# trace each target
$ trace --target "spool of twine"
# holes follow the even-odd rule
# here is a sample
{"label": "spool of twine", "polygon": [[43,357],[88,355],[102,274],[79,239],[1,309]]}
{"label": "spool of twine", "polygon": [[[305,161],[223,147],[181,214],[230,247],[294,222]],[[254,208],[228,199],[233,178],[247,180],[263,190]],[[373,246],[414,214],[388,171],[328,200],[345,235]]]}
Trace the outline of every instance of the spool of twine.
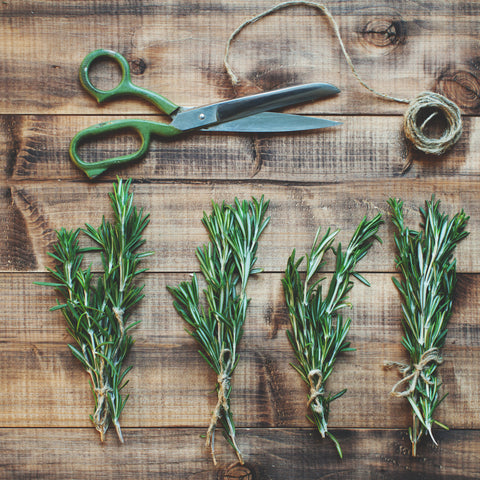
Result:
{"label": "spool of twine", "polygon": [[[244,21],[236,28],[227,41],[224,58],[224,65],[234,87],[240,83],[229,61],[230,48],[234,40],[244,28],[279,10],[294,6],[309,6],[321,11],[329,21],[339,42],[343,54],[354,76],[361,85],[375,95],[386,100],[409,104],[404,116],[403,128],[406,137],[416,149],[428,154],[441,155],[458,141],[462,133],[462,122],[460,109],[456,104],[441,94],[428,91],[421,93],[412,99],[399,98],[379,92],[366,83],[359,75],[346,49],[340,34],[338,24],[325,5],[307,0],[291,0],[276,5]],[[439,114],[443,116],[447,125],[441,136],[429,137],[425,132],[426,125]],[[412,163],[412,156],[410,151],[402,173],[406,172]],[[420,123],[420,119],[428,117]]]}

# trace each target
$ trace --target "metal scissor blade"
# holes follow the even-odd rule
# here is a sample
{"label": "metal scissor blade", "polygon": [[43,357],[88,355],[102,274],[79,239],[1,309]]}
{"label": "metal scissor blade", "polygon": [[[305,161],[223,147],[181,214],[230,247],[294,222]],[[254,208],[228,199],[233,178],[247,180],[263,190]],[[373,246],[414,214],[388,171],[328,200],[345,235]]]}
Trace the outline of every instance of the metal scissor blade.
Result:
{"label": "metal scissor blade", "polygon": [[313,83],[290,87],[231,100],[226,101],[203,107],[182,111],[176,115],[171,125],[183,131],[199,128],[205,128],[219,123],[223,123],[257,114],[263,112],[274,110],[305,102],[327,97],[341,92],[338,88],[330,84],[324,83]]}
{"label": "metal scissor blade", "polygon": [[263,112],[261,113],[219,124],[203,129],[205,131],[245,133],[282,133],[320,129],[342,124],[340,122],[332,121],[313,117],[271,112]]}
{"label": "metal scissor blade", "polygon": [[217,117],[220,122],[230,121],[236,118],[240,118],[262,112],[270,111],[305,102],[333,95],[341,92],[338,88],[332,85],[323,83],[308,84],[285,88],[224,102],[217,104]]}

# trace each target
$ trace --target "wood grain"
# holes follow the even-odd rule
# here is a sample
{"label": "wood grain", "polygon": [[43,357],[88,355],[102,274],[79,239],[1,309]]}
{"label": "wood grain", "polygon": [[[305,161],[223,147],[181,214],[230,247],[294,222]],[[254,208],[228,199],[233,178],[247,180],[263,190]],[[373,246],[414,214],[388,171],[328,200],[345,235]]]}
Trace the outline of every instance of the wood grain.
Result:
{"label": "wood grain", "polygon": [[125,429],[126,443],[120,446],[113,438],[100,447],[96,443],[92,429],[60,429],[42,428],[17,431],[0,429],[0,442],[3,452],[0,474],[5,478],[36,478],[49,479],[70,478],[74,471],[76,478],[96,478],[100,480],[113,478],[212,479],[254,479],[301,478],[306,480],[322,478],[357,480],[362,479],[400,480],[406,478],[414,480],[455,479],[478,479],[478,431],[454,431],[438,434],[439,447],[420,446],[418,458],[412,458],[404,446],[408,440],[403,432],[392,430],[336,430],[335,434],[343,446],[345,457],[342,461],[336,456],[333,445],[307,429],[238,429],[238,439],[247,464],[243,467],[233,464],[234,458],[220,438],[217,444],[219,467],[215,470],[205,449],[201,429]]}
{"label": "wood grain", "polygon": [[[401,118],[397,116],[333,116],[325,117],[343,122],[342,126],[300,135],[232,135],[204,133],[185,135],[176,139],[163,140],[154,137],[148,155],[141,161],[107,171],[96,182],[111,182],[117,175],[130,176],[138,180],[153,181],[185,180],[192,181],[268,181],[298,183],[339,183],[359,180],[420,178],[444,181],[453,176],[475,178],[480,177],[480,169],[477,153],[480,149],[480,120],[476,117],[465,117],[463,135],[458,143],[445,155],[440,158],[418,152],[413,153],[414,164],[409,171],[402,175],[407,155],[407,145],[403,135]],[[71,163],[68,151],[71,140],[78,131],[91,125],[110,120],[111,116],[90,116],[40,115],[32,116],[11,115],[0,117],[0,155],[8,160],[0,176],[13,183],[31,180],[86,180],[85,176]],[[83,158],[93,161],[121,155],[134,150],[138,143],[133,136],[125,136],[85,147],[81,152]],[[159,117],[159,121],[170,122],[165,118]]]}
{"label": "wood grain", "polygon": [[[5,114],[20,113],[99,113],[96,104],[81,88],[77,76],[78,66],[85,55],[95,48],[109,48],[121,52],[134,65],[144,65],[136,70],[135,81],[141,86],[159,92],[179,104],[187,106],[204,104],[232,97],[235,93],[223,67],[223,53],[228,36],[244,20],[270,7],[272,2],[247,0],[238,3],[198,1],[136,2],[102,2],[102,7],[90,1],[81,6],[73,1],[59,3],[48,0],[36,2],[9,2],[1,6],[0,25],[3,32],[0,112]],[[480,28],[477,2],[435,2],[435,15],[427,3],[397,2],[392,5],[373,5],[360,0],[348,4],[335,0],[328,4],[338,23],[346,45],[361,76],[377,90],[409,98],[429,88],[445,93],[469,113],[479,113],[478,32]],[[342,95],[314,106],[316,113],[403,113],[405,106],[376,99],[359,85],[350,72],[330,27],[311,7],[295,7],[268,18],[244,31],[233,46],[231,60],[243,84],[237,94],[320,80],[339,85]],[[104,111],[123,113],[143,111],[149,113],[152,109],[136,102],[126,102],[118,110],[118,105],[106,105]]]}
{"label": "wood grain", "polygon": [[[70,341],[60,312],[47,312],[57,298],[49,288],[32,285],[32,280],[48,280],[48,276],[21,274],[11,276],[3,273],[0,277],[0,292],[4,302],[0,316],[9,319],[8,325],[0,326],[0,357],[4,366],[0,373],[2,414],[0,427],[13,427],[18,424],[40,428],[48,418],[49,426],[64,427],[89,426],[88,416],[93,407],[86,374],[65,346]],[[166,285],[176,285],[187,278],[182,274],[149,274],[145,275],[146,297],[134,316],[143,322],[135,331],[136,342],[128,358],[128,364],[134,365],[127,390],[131,395],[121,423],[127,427],[206,426],[216,400],[212,393],[215,377],[197,353],[198,347],[184,331],[185,325],[172,306],[172,299],[166,290]],[[341,356],[327,387],[334,392],[348,387],[348,393],[332,406],[330,421],[332,428],[400,428],[410,423],[406,401],[390,397],[389,391],[399,378],[397,371],[382,368],[386,360],[406,360],[401,346],[400,299],[388,275],[368,273],[371,289],[359,283],[351,292],[352,310],[345,312],[353,318],[349,337],[356,352]],[[289,323],[279,274],[263,274],[252,280],[249,291],[252,299],[241,347],[241,360],[234,376],[233,410],[238,425],[245,427],[307,427],[305,399],[306,388],[289,364],[295,360],[285,333]],[[480,416],[475,380],[480,374],[480,337],[477,326],[477,315],[480,275],[460,275],[458,296],[444,353],[445,362],[440,369],[445,392],[450,394],[438,411],[439,418],[453,428],[479,428]],[[18,291],[25,291],[25,300],[21,303],[15,298]],[[8,307],[13,304],[19,305],[14,312]]]}
{"label": "wood grain", "polygon": [[[479,477],[480,417],[477,381],[480,375],[480,329],[478,323],[480,271],[480,133],[480,1],[401,1],[381,2],[328,0],[328,7],[338,23],[344,42],[361,77],[378,91],[409,98],[427,89],[443,93],[461,107],[465,129],[459,143],[440,159],[414,152],[412,169],[402,174],[408,150],[401,128],[405,105],[378,99],[361,87],[351,74],[327,20],[310,7],[291,7],[248,27],[234,40],[230,59],[241,83],[234,89],[222,66],[227,37],[242,21],[272,6],[272,1],[107,0],[103,1],[6,0],[0,3],[0,429],[0,479],[126,478],[282,480],[286,478],[317,479],[471,479]],[[102,446],[88,418],[93,406],[85,373],[66,347],[70,340],[60,313],[47,311],[57,298],[51,289],[32,284],[46,279],[56,229],[99,224],[102,215],[111,216],[107,196],[117,175],[134,178],[135,203],[151,214],[146,247],[156,253],[146,260],[146,298],[135,313],[142,321],[133,334],[137,340],[127,360],[134,366],[126,389],[131,395],[121,419],[127,444],[120,446],[111,431]],[[169,122],[151,106],[131,98],[99,106],[80,86],[77,68],[86,54],[95,48],[111,48],[125,55],[130,64],[134,82],[185,106],[196,106],[294,84],[323,81],[337,85],[342,92],[334,98],[298,106],[285,111],[340,120],[344,125],[322,131],[291,135],[230,135],[197,133],[169,140],[153,139],[148,156],[139,162],[108,172],[92,182],[69,161],[68,150],[72,135],[87,126],[115,118],[139,117]],[[434,432],[440,446],[424,441],[415,460],[410,457],[407,428],[412,418],[406,402],[388,395],[399,373],[382,367],[386,360],[403,360],[400,299],[393,285],[395,246],[386,200],[392,196],[404,199],[407,224],[418,227],[418,207],[435,194],[450,215],[463,208],[470,217],[469,236],[457,249],[459,284],[440,372],[447,398],[438,410],[438,418],[452,429]],[[214,379],[173,307],[166,286],[179,283],[199,268],[193,250],[208,239],[200,220],[213,201],[263,196],[269,199],[271,222],[260,241],[258,264],[266,271],[252,280],[248,291],[252,297],[239,365],[234,377],[232,406],[246,466],[240,467],[227,443],[218,435],[219,468],[214,467],[202,439],[215,403]],[[295,359],[285,334],[289,323],[280,282],[290,250],[307,251],[318,226],[340,228],[339,240],[345,245],[362,216],[383,212],[382,240],[359,265],[373,286],[356,285],[351,294],[351,342],[356,351],[341,356],[327,387],[332,391],[348,388],[347,394],[333,404],[329,424],[342,445],[345,460],[339,461],[332,442],[322,440],[305,418],[307,389],[289,363]],[[123,153],[135,145],[134,136],[84,146],[82,152],[90,161]],[[94,84],[107,89],[119,79],[118,69],[107,62],[93,66]],[[86,257],[98,272],[99,259]],[[333,264],[329,257],[325,271],[332,272]]]}
{"label": "wood grain", "polygon": [[[232,202],[236,196],[241,199],[264,196],[271,201],[268,213],[272,219],[262,237],[258,252],[259,264],[268,271],[283,271],[293,248],[306,252],[319,225],[342,229],[338,239],[345,244],[364,215],[372,217],[378,213],[384,213],[386,222],[379,233],[384,240],[384,245],[375,245],[361,266],[362,271],[393,272],[395,251],[393,239],[394,229],[388,218],[387,199],[391,196],[405,199],[405,222],[416,228],[420,221],[418,208],[434,194],[443,202],[445,211],[451,215],[463,208],[471,217],[467,228],[472,234],[458,246],[458,270],[464,272],[475,273],[480,271],[480,245],[474,240],[480,229],[478,194],[480,184],[477,180],[454,177],[443,182],[417,179],[351,182],[340,187],[335,184],[278,184],[270,182],[225,182],[183,183],[172,181],[160,183],[141,183],[134,186],[135,202],[152,215],[151,223],[145,233],[148,249],[157,252],[145,262],[150,270],[166,272],[179,271],[190,272],[198,270],[194,250],[208,239],[200,220],[204,211],[211,212],[211,200]],[[44,271],[45,265],[53,265],[47,254],[55,240],[55,230],[64,227],[68,229],[77,228],[87,223],[99,225],[102,215],[111,216],[108,195],[112,186],[104,184],[51,181],[13,185],[0,190],[0,198],[4,202],[0,212],[0,219],[5,226],[0,247],[0,263],[2,271]],[[99,267],[99,260],[93,258],[94,269]],[[332,258],[326,269],[332,269]]]}

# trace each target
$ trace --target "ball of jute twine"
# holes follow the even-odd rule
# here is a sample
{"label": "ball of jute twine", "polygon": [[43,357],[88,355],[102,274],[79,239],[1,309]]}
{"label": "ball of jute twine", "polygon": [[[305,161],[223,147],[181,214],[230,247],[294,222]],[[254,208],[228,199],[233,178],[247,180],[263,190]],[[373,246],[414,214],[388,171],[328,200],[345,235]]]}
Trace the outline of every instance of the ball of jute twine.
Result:
{"label": "ball of jute twine", "polygon": [[[420,94],[411,101],[409,107],[404,116],[404,126],[405,134],[410,141],[415,145],[417,149],[429,154],[441,155],[450,147],[458,141],[462,133],[462,122],[460,109],[456,104],[441,94],[427,91]],[[447,127],[439,138],[432,138],[425,135],[423,130],[428,123],[438,112],[442,113],[447,123]],[[418,119],[422,113],[431,109],[434,110],[419,126]]]}
{"label": "ball of jute twine", "polygon": [[[380,98],[409,105],[405,113],[403,126],[406,137],[416,149],[428,154],[441,155],[458,141],[462,133],[462,122],[460,109],[456,104],[441,94],[428,91],[421,93],[411,100],[392,96],[377,91],[368,85],[359,75],[346,49],[340,34],[338,25],[326,6],[320,3],[303,0],[291,0],[276,5],[246,20],[236,28],[227,41],[224,58],[224,65],[234,87],[240,83],[228,59],[231,45],[233,41],[244,28],[277,11],[288,7],[301,5],[312,7],[321,11],[329,21],[338,40],[344,56],[354,76],[362,86]],[[440,113],[445,119],[447,126],[442,135],[438,137],[429,137],[424,130],[428,123]],[[411,151],[407,157],[406,163],[401,173],[406,172],[412,163]],[[420,125],[420,120],[427,112],[431,113]]]}

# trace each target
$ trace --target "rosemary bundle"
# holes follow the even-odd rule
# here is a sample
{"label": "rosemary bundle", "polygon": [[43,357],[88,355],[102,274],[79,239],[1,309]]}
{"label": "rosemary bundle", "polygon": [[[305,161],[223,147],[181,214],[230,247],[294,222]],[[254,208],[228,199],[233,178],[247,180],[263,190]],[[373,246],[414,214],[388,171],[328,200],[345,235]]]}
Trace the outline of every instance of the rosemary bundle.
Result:
{"label": "rosemary bundle", "polygon": [[251,202],[235,200],[234,205],[212,203],[213,211],[209,217],[205,212],[202,221],[208,233],[210,242],[202,247],[197,248],[196,253],[207,286],[203,291],[207,304],[206,308],[200,305],[198,279],[194,274],[191,282],[181,282],[177,288],[167,287],[175,299],[174,306],[191,328],[188,332],[201,346],[200,354],[217,375],[216,389],[218,400],[212,415],[206,438],[207,446],[210,446],[214,463],[216,464],[214,441],[216,425],[220,420],[225,436],[234,449],[241,463],[243,459],[236,441],[233,417],[230,407],[231,377],[239,361],[238,346],[243,334],[243,327],[249,302],[246,293],[247,283],[250,276],[263,270],[255,268],[258,240],[270,220],[264,218],[269,202],[264,202],[263,196],[259,202],[254,197]]}
{"label": "rosemary bundle", "polygon": [[[463,210],[451,219],[439,211],[440,203],[432,197],[431,201],[427,201],[424,209],[420,208],[423,232],[412,231],[404,225],[403,201],[390,198],[388,202],[392,210],[392,220],[398,231],[394,239],[399,252],[395,262],[403,277],[403,281],[393,280],[403,299],[402,310],[402,324],[404,332],[402,343],[410,357],[410,363],[389,362],[386,366],[397,366],[404,377],[394,385],[391,393],[396,397],[406,397],[412,409],[413,422],[408,431],[412,446],[412,456],[416,455],[418,442],[427,432],[436,445],[432,430],[434,424],[446,429],[447,427],[434,418],[435,410],[445,397],[440,397],[439,393],[440,383],[437,377],[437,368],[443,361],[439,351],[445,343],[448,322],[451,316],[456,282],[456,261],[452,256],[458,242],[465,238],[468,234],[465,230],[468,219]],[[407,388],[403,391],[397,391],[402,384]]]}
{"label": "rosemary bundle", "polygon": [[[330,403],[342,396],[346,389],[334,394],[325,392],[325,383],[332,373],[335,362],[340,353],[354,350],[346,339],[352,319],[344,319],[338,312],[345,307],[351,305],[347,303],[347,295],[354,285],[350,277],[355,277],[363,283],[369,285],[368,281],[355,270],[357,263],[366,255],[374,240],[381,241],[377,235],[378,229],[383,222],[380,214],[369,221],[364,217],[352,237],[344,253],[340,243],[335,251],[332,245],[339,230],[331,232],[329,228],[323,237],[319,240],[321,227],[318,229],[310,254],[306,254],[306,272],[303,279],[299,269],[305,257],[297,260],[295,249],[288,260],[284,278],[282,281],[292,329],[287,334],[299,365],[292,364],[309,388],[307,407],[312,411],[312,417],[306,416],[318,429],[323,438],[327,435],[334,443],[341,458],[343,455],[339,442],[328,430],[327,426],[330,408]],[[326,294],[323,299],[321,282],[325,279],[316,277],[324,264],[323,257],[331,248],[336,257],[336,266]]]}
{"label": "rosemary bundle", "polygon": [[[67,330],[77,345],[69,345],[72,354],[78,359],[89,375],[90,386],[95,400],[95,411],[90,417],[103,442],[108,426],[113,422],[119,439],[123,442],[119,419],[129,396],[123,398],[121,391],[128,382],[125,378],[132,367],[123,368],[123,362],[134,341],[129,331],[141,321],[129,322],[132,308],[143,298],[142,288],[135,285],[135,277],[146,270],[139,268],[140,261],[151,253],[137,253],[144,242],[142,234],[149,222],[148,215],[143,215],[143,210],[138,211],[132,204],[133,196],[129,191],[131,180],[124,182],[119,178],[110,196],[115,221],[112,225],[104,217],[98,230],[87,224],[86,228],[69,231],[63,228],[57,231],[57,242],[54,247],[54,253],[49,253],[57,262],[55,269],[47,268],[56,282],[39,282],[39,284],[53,287],[64,297],[64,303],[58,302],[51,310],[61,310],[67,324]],[[95,282],[91,267],[82,268],[83,255],[87,252],[100,252],[104,271]],[[79,237],[82,232],[95,242],[96,247],[80,248]]]}

